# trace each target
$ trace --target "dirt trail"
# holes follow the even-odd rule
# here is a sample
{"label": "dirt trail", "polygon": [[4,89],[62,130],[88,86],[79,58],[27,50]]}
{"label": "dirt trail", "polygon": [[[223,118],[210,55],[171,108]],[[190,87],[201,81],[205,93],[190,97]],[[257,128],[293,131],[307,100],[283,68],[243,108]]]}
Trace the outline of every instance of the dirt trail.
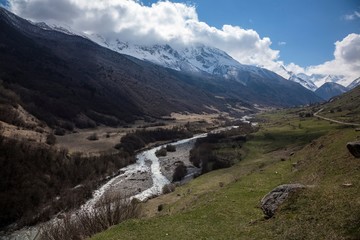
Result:
{"label": "dirt trail", "polygon": [[322,119],[325,120],[336,123],[344,125],[353,126],[360,126],[360,124],[353,123],[349,123],[341,121],[335,120],[330,118],[324,117],[319,115],[320,112],[324,110],[323,109],[322,107],[320,110],[315,113],[314,112],[314,116]]}

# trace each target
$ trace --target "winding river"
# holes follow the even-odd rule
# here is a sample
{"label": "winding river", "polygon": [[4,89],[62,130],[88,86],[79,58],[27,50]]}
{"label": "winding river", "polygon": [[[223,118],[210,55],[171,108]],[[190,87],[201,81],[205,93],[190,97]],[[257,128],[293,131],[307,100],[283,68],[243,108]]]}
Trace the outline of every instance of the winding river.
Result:
{"label": "winding river", "polygon": [[[169,179],[162,173],[160,160],[155,154],[156,151],[162,147],[167,146],[164,144],[142,152],[136,155],[137,161],[133,164],[121,169],[121,174],[111,179],[93,193],[93,198],[89,200],[75,212],[87,211],[93,209],[97,203],[105,193],[113,192],[116,193],[124,191],[127,191],[127,196],[138,199],[141,201],[145,201],[148,199],[162,194],[162,190],[165,185],[170,183]],[[36,240],[39,230],[39,226],[29,228],[25,228],[15,232],[10,235],[5,237],[1,237],[1,239],[12,240]],[[185,144],[189,144],[190,149],[195,142],[196,139],[205,137],[209,134],[207,133],[195,135],[191,138],[181,140],[171,143],[172,145],[179,146]],[[210,132],[211,133],[217,133],[234,128],[238,126],[231,126],[217,129]],[[247,122],[249,118],[244,118],[243,121]],[[191,178],[191,176],[187,176],[187,178]],[[55,219],[50,221],[57,221]]]}

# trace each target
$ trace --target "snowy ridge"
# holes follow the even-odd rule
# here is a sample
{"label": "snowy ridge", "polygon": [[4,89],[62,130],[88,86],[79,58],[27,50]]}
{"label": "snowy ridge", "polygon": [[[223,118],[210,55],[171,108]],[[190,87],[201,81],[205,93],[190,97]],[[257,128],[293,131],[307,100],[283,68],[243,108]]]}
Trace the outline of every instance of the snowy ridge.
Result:
{"label": "snowy ridge", "polygon": [[118,40],[107,40],[103,37],[99,35],[92,35],[88,37],[93,41],[104,47],[108,48],[119,53],[129,55],[139,59],[147,61],[169,68],[179,71],[194,73],[205,73],[234,80],[246,85],[246,78],[243,73],[245,72],[249,74],[256,75],[263,77],[270,77],[275,78],[280,77],[275,74],[265,69],[259,67],[241,64],[230,56],[225,52],[216,48],[210,47],[200,44],[184,47],[173,47],[167,44],[161,45],[157,44],[148,46],[142,45],[138,45]]}
{"label": "snowy ridge", "polygon": [[[277,79],[281,77],[275,73],[265,69],[255,66],[241,64],[230,56],[225,52],[219,49],[201,44],[197,44],[189,46],[179,46],[175,47],[168,44],[142,45],[126,42],[116,39],[108,39],[98,34],[87,34],[78,32],[63,24],[54,21],[45,23],[36,23],[37,26],[45,30],[52,30],[64,33],[68,35],[77,35],[88,39],[104,47],[119,53],[127,55],[143,60],[148,61],[161,66],[180,71],[191,73],[204,73],[225,78],[225,79],[234,80],[246,85],[247,81],[253,77],[258,77],[268,79]],[[287,70],[284,66],[281,66],[287,76],[288,80],[298,83],[309,90],[314,91],[326,82],[334,82],[343,85],[348,85],[347,79],[343,76],[327,75],[314,74],[310,76],[303,73],[297,74]]]}
{"label": "snowy ridge", "polygon": [[356,79],[347,86],[348,89],[350,90],[360,85],[360,77]]}
{"label": "snowy ridge", "polygon": [[341,85],[346,86],[347,84],[347,79],[345,76],[339,75],[329,75],[317,74],[313,74],[310,76],[307,75],[302,73],[303,74],[297,74],[304,79],[312,81],[317,87],[319,87],[328,82],[336,83]]}
{"label": "snowy ridge", "polygon": [[343,86],[348,86],[348,78],[342,75],[332,75],[316,74],[308,75],[304,73],[300,73],[296,74],[292,72],[287,70],[284,66],[281,66],[282,70],[284,70],[288,80],[296,82],[300,84],[306,88],[312,91],[315,91],[320,87],[326,83],[335,83],[339,84]]}
{"label": "snowy ridge", "polygon": [[309,79],[307,75],[303,74],[294,74],[293,72],[289,71],[283,66],[280,67],[288,74],[288,80],[301,84],[304,87],[312,91],[314,91],[318,88],[311,79]]}
{"label": "snowy ridge", "polygon": [[62,23],[59,23],[55,21],[48,21],[47,23],[43,22],[33,23],[35,25],[45,30],[50,31],[57,31],[68,35],[79,36],[83,37],[88,39],[87,35],[86,35],[81,32],[77,31],[73,29],[69,26]]}

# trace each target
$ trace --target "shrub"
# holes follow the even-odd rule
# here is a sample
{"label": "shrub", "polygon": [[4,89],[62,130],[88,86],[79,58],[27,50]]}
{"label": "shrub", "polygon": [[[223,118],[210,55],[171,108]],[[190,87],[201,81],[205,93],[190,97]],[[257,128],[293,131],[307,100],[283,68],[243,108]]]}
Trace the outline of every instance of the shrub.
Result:
{"label": "shrub", "polygon": [[175,169],[173,175],[173,182],[181,181],[186,175],[187,173],[187,169],[183,162],[180,162]]}
{"label": "shrub", "polygon": [[[193,148],[190,152],[190,160],[195,167],[201,168],[201,174],[217,169],[231,167],[239,157],[241,155],[232,149],[235,148],[241,148],[242,144],[247,141],[246,133],[247,134],[253,131],[250,125],[246,124],[247,125],[242,125],[238,128],[225,131],[220,133],[210,134],[206,137],[197,140]],[[272,139],[275,137],[269,133],[265,133],[264,136],[265,139]],[[220,147],[219,146],[223,149],[228,149],[230,150],[220,152],[216,150]]]}
{"label": "shrub", "polygon": [[128,219],[134,218],[138,217],[139,213],[138,203],[135,201],[131,201],[127,198],[105,196],[97,205],[96,208],[81,212],[77,214],[68,214],[62,219],[48,224],[41,229],[40,240],[45,240],[82,239],[88,238],[99,232],[103,231],[112,226],[120,223]]}
{"label": "shrub", "polygon": [[164,206],[165,205],[161,204],[159,205],[158,206],[158,210],[159,212],[163,210]]}
{"label": "shrub", "polygon": [[54,145],[56,142],[56,138],[54,134],[52,133],[51,133],[47,135],[46,142],[48,145]]}
{"label": "shrub", "polygon": [[162,187],[162,192],[163,194],[167,194],[175,191],[175,185],[171,183],[169,184],[164,185],[163,189]]}
{"label": "shrub", "polygon": [[167,151],[166,148],[163,147],[161,148],[155,152],[155,155],[158,157],[163,157],[167,155]]}
{"label": "shrub", "polygon": [[60,124],[62,128],[63,128],[69,131],[73,131],[75,127],[73,123],[69,122],[64,122]]}
{"label": "shrub", "polygon": [[90,135],[87,139],[91,141],[95,141],[99,139],[96,133],[94,133]]}
{"label": "shrub", "polygon": [[61,136],[65,135],[66,131],[65,129],[61,128],[56,128],[54,132],[55,135]]}
{"label": "shrub", "polygon": [[164,141],[177,139],[184,138],[192,137],[192,133],[183,128],[175,127],[171,129],[163,129],[159,128],[154,130],[145,131],[147,130],[138,130],[134,132],[126,134],[123,138],[122,136],[120,143],[122,144],[116,146],[117,149],[122,149],[130,153],[134,153],[134,151],[138,150],[146,146],[147,144],[158,141]]}
{"label": "shrub", "polygon": [[176,150],[176,146],[170,144],[166,146],[166,150],[169,152],[175,152]]}

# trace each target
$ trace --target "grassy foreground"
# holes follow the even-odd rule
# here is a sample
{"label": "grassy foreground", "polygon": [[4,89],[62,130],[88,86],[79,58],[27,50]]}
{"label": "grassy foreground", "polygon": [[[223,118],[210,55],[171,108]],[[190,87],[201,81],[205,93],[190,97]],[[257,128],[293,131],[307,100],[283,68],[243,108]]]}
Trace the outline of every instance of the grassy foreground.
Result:
{"label": "grassy foreground", "polygon": [[[242,152],[242,159],[235,166],[206,174],[179,188],[174,192],[151,200],[143,205],[144,218],[127,221],[95,236],[91,239],[360,239],[360,161],[347,152],[346,143],[359,137],[359,132],[355,132],[353,128],[347,128],[311,117],[300,120],[297,112],[284,111],[261,116],[267,120],[245,145],[242,149],[235,149]],[[286,183],[301,183],[311,186],[293,195],[278,211],[273,219],[265,220],[258,203],[263,196],[277,186]],[[165,207],[159,214],[157,210],[160,203]]]}

